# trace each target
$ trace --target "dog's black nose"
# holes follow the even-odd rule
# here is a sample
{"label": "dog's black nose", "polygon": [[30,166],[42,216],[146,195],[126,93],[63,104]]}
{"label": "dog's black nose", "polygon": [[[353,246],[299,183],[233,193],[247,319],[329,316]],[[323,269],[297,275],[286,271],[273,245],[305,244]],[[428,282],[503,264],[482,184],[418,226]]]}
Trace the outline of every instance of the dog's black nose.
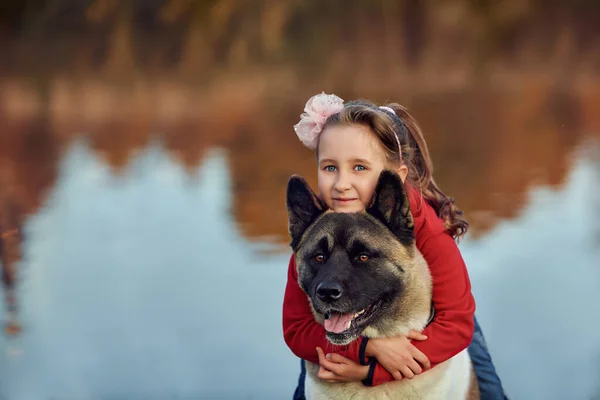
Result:
{"label": "dog's black nose", "polygon": [[330,281],[325,281],[320,283],[317,287],[317,295],[319,299],[325,302],[332,302],[338,299],[342,296],[343,288],[339,283]]}

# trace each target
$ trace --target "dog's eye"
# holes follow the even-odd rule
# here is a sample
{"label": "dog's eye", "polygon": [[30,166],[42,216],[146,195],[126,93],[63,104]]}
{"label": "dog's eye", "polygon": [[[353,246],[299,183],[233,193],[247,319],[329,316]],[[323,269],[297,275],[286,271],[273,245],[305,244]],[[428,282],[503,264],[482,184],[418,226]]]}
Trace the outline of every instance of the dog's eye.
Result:
{"label": "dog's eye", "polygon": [[324,255],[320,254],[317,254],[314,258],[318,263],[322,263],[325,259]]}
{"label": "dog's eye", "polygon": [[362,254],[360,254],[358,258],[360,260],[358,261],[364,262],[368,261],[370,259],[369,255],[368,255],[364,253]]}

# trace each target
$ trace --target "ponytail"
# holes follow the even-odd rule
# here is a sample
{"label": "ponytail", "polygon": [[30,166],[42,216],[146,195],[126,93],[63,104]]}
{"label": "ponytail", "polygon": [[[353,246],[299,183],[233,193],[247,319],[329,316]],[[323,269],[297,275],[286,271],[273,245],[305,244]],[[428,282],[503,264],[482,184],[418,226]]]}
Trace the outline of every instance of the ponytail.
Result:
{"label": "ponytail", "polygon": [[467,232],[469,225],[462,212],[455,204],[455,200],[443,193],[433,179],[433,165],[423,133],[416,121],[408,112],[406,108],[396,103],[386,105],[394,110],[406,129],[402,129],[399,135],[407,137],[399,137],[402,144],[402,158],[407,165],[409,172],[408,178],[412,185],[420,191],[427,202],[433,207],[437,214],[444,222],[446,229],[456,241]]}

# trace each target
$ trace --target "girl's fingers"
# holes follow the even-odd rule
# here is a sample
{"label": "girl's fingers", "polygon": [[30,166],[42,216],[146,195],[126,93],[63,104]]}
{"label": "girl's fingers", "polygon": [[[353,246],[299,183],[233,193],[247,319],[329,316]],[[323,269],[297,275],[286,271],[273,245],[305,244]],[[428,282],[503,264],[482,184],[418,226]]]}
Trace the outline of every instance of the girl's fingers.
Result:
{"label": "girl's fingers", "polygon": [[351,360],[337,353],[329,353],[325,358],[334,363],[349,364],[351,363]]}
{"label": "girl's fingers", "polygon": [[319,379],[321,379],[327,382],[332,383],[338,382],[337,377],[335,374],[330,371],[329,371],[322,367],[320,367],[320,368],[317,375]]}
{"label": "girl's fingers", "polygon": [[431,369],[431,364],[428,358],[419,350],[415,348],[414,347],[413,354],[413,358],[420,363],[423,367],[425,371]]}
{"label": "girl's fingers", "polygon": [[408,366],[415,375],[422,373],[422,369],[420,365],[413,359],[408,364]]}
{"label": "girl's fingers", "polygon": [[403,366],[400,371],[402,374],[404,378],[411,379],[415,376],[413,372],[408,366]]}
{"label": "girl's fingers", "polygon": [[422,341],[427,339],[427,336],[421,333],[414,330],[411,330],[407,336],[406,336],[408,339]]}
{"label": "girl's fingers", "polygon": [[319,359],[319,363],[321,367],[332,373],[339,373],[340,364],[329,361],[326,357],[323,351],[320,347],[317,347],[317,352]]}

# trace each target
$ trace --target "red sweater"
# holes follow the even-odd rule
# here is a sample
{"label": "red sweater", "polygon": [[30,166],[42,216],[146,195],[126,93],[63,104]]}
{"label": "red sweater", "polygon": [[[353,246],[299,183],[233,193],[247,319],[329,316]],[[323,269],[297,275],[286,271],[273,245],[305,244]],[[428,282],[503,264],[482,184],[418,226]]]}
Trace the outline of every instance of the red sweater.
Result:
{"label": "red sweater", "polygon": [[[415,224],[416,245],[428,263],[433,281],[433,301],[435,309],[434,319],[422,332],[429,337],[424,341],[412,341],[413,345],[427,356],[433,367],[438,364],[447,360],[467,348],[471,341],[474,328],[475,301],[472,295],[470,281],[465,264],[454,240],[445,230],[443,222],[436,214],[433,208],[423,199],[418,191],[407,186],[411,210]],[[362,357],[366,343],[362,337],[345,346],[336,346],[327,341],[324,327],[315,321],[306,295],[299,286],[296,266],[293,254],[289,262],[288,277],[283,306],[283,324],[284,338],[289,348],[298,357],[318,364],[317,347],[323,348],[325,352],[336,352],[356,362],[365,363],[358,357],[362,347]],[[366,384],[377,385],[394,380],[393,376],[378,363],[370,372],[370,378]]]}

